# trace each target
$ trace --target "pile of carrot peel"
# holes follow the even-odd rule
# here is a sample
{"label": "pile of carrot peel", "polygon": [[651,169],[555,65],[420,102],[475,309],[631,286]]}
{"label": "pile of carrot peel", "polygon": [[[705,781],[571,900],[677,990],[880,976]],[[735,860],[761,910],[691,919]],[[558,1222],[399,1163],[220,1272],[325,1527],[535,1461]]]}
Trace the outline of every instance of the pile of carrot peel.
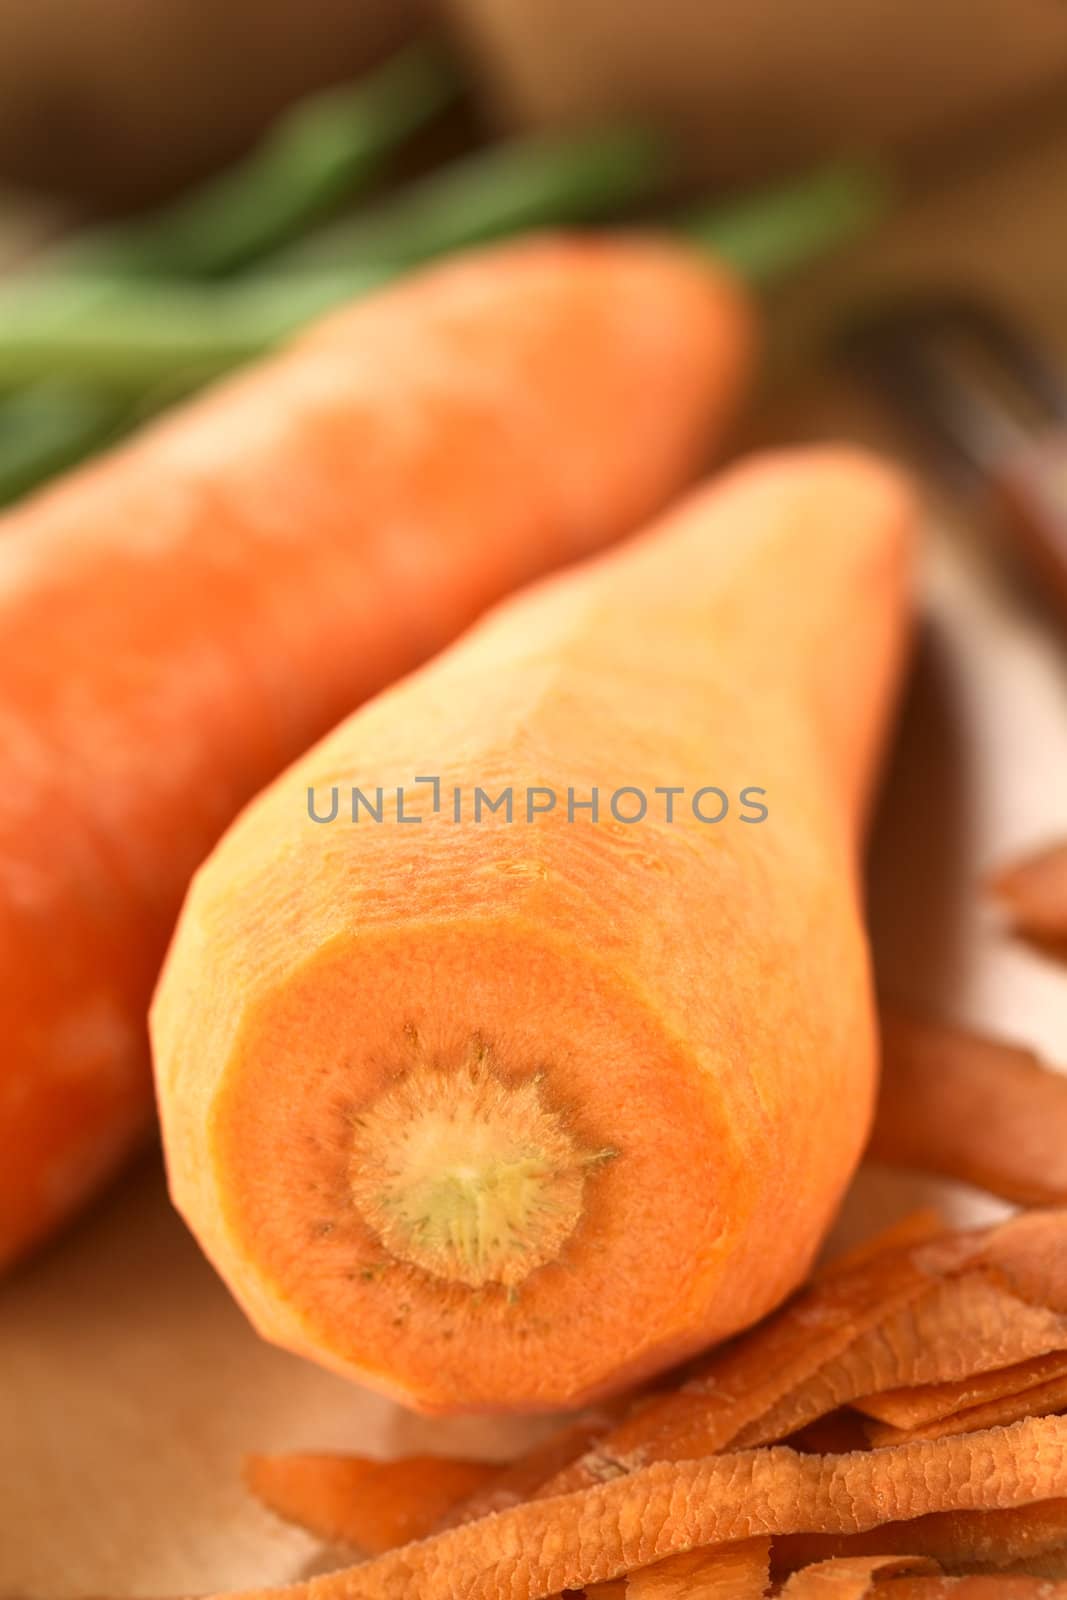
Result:
{"label": "pile of carrot peel", "polygon": [[[935,1211],[915,1213],[825,1267],[773,1317],[687,1366],[669,1382],[585,1415],[509,1464],[413,1457],[390,1462],[336,1455],[253,1456],[246,1463],[246,1484],[267,1508],[331,1544],[351,1545],[363,1561],[281,1591],[290,1600],[540,1600],[586,1595],[589,1600],[863,1600],[1067,1598],[1067,1080],[1018,1047],[885,1011],[883,1087],[870,1154],[981,1187],[1031,1209],[986,1229],[950,1231]],[[1007,870],[995,884],[1018,932],[1046,940],[1067,937],[1067,899],[1055,888],[1067,872],[1067,847]]]}
{"label": "pile of carrot peel", "polygon": [[292,1600],[539,1600],[580,1590],[594,1600],[727,1600],[776,1594],[798,1596],[1067,1595],[1067,1416],[1067,1299],[1067,1208],[1023,1212],[993,1227],[965,1232],[948,1231],[934,1213],[916,1214],[823,1270],[774,1317],[687,1367],[673,1382],[580,1422],[508,1466],[415,1458],[387,1463],[331,1456],[254,1457],[247,1464],[247,1483],[268,1507],[328,1541],[349,1541],[371,1559],[283,1591]]}

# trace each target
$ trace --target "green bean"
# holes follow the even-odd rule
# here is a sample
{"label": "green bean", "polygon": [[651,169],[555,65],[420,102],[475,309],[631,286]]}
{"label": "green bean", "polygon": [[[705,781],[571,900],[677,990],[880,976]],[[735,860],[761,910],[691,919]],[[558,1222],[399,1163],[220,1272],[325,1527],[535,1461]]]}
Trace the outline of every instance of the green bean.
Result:
{"label": "green bean", "polygon": [[230,274],[288,241],[375,177],[394,148],[457,98],[461,86],[454,67],[435,46],[421,42],[399,53],[362,81],[307,97],[281,117],[248,156],[153,214],[97,231],[53,256],[53,270],[199,278]]}
{"label": "green bean", "polygon": [[[131,308],[131,320],[116,331],[107,309],[122,303],[117,278],[162,276],[208,278],[235,271],[289,240],[375,178],[392,149],[456,98],[461,87],[453,66],[434,48],[421,43],[396,56],[363,82],[308,98],[282,117],[244,160],[149,216],[93,231],[72,244],[58,247],[34,264],[34,283],[58,284],[53,296],[35,300],[37,322],[27,337],[39,340],[39,358],[29,364],[30,389],[6,395],[0,404],[0,505],[6,504],[119,435],[138,412],[116,389],[136,388],[139,367],[153,383],[167,358],[190,359],[197,381],[262,348],[271,331],[267,307],[258,312],[264,326],[251,344],[243,344],[217,325],[231,307],[182,306],[156,305],[173,326],[168,332],[149,307]],[[96,393],[85,380],[99,364],[111,373],[104,390]],[[77,382],[63,380],[72,366],[84,372]],[[18,360],[14,348],[8,382],[17,378]],[[281,318],[282,332],[294,326],[291,318]],[[200,342],[215,346],[207,360]],[[68,342],[60,331],[64,323],[71,326]],[[118,370],[131,376],[115,384]]]}
{"label": "green bean", "polygon": [[363,219],[337,226],[251,277],[226,285],[167,284],[80,273],[74,304],[65,278],[47,277],[33,284],[16,283],[0,294],[0,383],[12,384],[68,372],[113,390],[132,391],[172,370],[190,383],[205,381],[281,341],[319,311],[369,289],[413,263],[480,240],[539,224],[587,219],[634,203],[661,181],[666,164],[660,140],[643,130],[616,128],[593,133],[522,140],[467,158],[413,185]]}
{"label": "green bean", "polygon": [[[0,383],[16,384],[65,375],[125,395],[172,378],[192,387],[279,344],[320,312],[376,286],[403,268],[404,263],[352,260],[343,268],[264,273],[236,285],[189,287],[113,283],[111,298],[83,284],[89,310],[78,316],[62,315],[63,285],[47,282],[0,296]],[[681,231],[692,242],[725,258],[742,276],[761,286],[851,237],[870,224],[884,201],[885,185],[876,180],[874,169],[854,165],[833,167],[750,198],[690,218]],[[452,244],[455,233],[442,223],[442,243]],[[428,252],[434,241],[427,231],[421,247]]]}
{"label": "green bean", "polygon": [[510,141],[465,157],[412,184],[384,204],[321,230],[284,254],[281,265],[309,271],[346,262],[412,264],[455,249],[530,228],[591,220],[621,213],[660,190],[671,167],[666,143],[650,130],[634,127],[614,127],[579,133],[536,136]]}
{"label": "green bean", "polygon": [[705,207],[683,219],[682,229],[695,243],[732,267],[745,281],[759,288],[769,287],[869,231],[886,210],[893,190],[887,170],[874,162],[854,160],[829,163],[795,179],[754,192],[738,200]]}
{"label": "green bean", "polygon": [[0,416],[0,506],[7,505],[54,475],[74,465],[122,431],[127,421],[129,406],[122,401],[84,386],[61,381],[41,381],[6,398]]}
{"label": "green bean", "polygon": [[114,284],[111,297],[94,299],[92,314],[68,319],[56,313],[62,288],[41,283],[34,292],[0,293],[0,385],[14,388],[44,379],[72,379],[118,396],[132,397],[157,384],[172,382],[183,390],[207,381],[275,347],[321,313],[382,283],[385,273],[354,268],[342,274],[305,274],[297,278],[263,279],[231,286],[166,285],[154,282]]}

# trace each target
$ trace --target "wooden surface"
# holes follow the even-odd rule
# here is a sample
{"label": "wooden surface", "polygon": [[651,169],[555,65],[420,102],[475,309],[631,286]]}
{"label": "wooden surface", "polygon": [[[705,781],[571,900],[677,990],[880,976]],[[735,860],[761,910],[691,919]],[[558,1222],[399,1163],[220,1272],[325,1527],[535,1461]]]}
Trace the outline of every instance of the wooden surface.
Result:
{"label": "wooden surface", "polygon": [[[258,1510],[240,1487],[239,1461],[245,1449],[352,1448],[381,1454],[419,1449],[503,1453],[529,1437],[531,1427],[484,1421],[448,1424],[420,1420],[257,1341],[167,1206],[157,1162],[150,1159],[51,1253],[0,1288],[0,1596],[170,1595],[295,1578],[330,1563],[330,1554]],[[1008,940],[978,889],[982,872],[1005,855],[1067,830],[1067,640],[1005,566],[977,522],[941,507],[932,519],[925,578],[928,617],[873,853],[872,902],[882,979],[891,990],[1024,1039],[1067,1062],[1067,974]],[[1067,180],[1066,135],[1041,147],[1015,149],[948,199],[929,200],[851,263],[801,285],[779,309],[772,369],[778,378],[758,423],[761,434],[884,436],[884,424],[853,394],[819,376],[796,376],[799,356],[818,342],[829,314],[863,287],[948,270],[997,288],[1067,346],[1067,273],[1049,221]],[[942,1189],[869,1171],[861,1175],[838,1230],[844,1239]],[[985,1215],[989,1206],[960,1194],[947,1197],[959,1218]]]}
{"label": "wooden surface", "polygon": [[0,0],[0,174],[12,183],[41,186],[91,204],[124,205],[165,195],[182,182],[240,153],[288,100],[325,84],[349,79],[401,42],[426,18],[423,0],[237,0],[21,0]]}
{"label": "wooden surface", "polygon": [[707,4],[706,0],[528,0],[446,0],[484,71],[486,97],[508,125],[548,125],[641,115],[682,135],[693,172],[728,182],[804,163],[841,147],[921,146],[933,138],[972,128],[1036,93],[1050,93],[1067,83],[1067,14],[1052,0],[807,0]]}

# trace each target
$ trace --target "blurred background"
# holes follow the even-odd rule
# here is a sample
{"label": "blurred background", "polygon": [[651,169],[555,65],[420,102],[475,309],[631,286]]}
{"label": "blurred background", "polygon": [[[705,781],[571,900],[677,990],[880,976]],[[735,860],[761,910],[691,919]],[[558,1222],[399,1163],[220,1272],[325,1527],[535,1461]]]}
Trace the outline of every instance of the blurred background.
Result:
{"label": "blurred background", "polygon": [[997,121],[1028,101],[1067,86],[1067,20],[1059,0],[879,0],[796,0],[785,23],[778,0],[659,0],[449,0],[51,0],[4,0],[0,7],[0,175],[11,184],[40,187],[76,201],[114,207],[155,199],[240,153],[284,104],[313,87],[346,80],[429,22],[450,30],[476,70],[479,98],[502,124],[570,122],[623,113],[654,117],[685,134],[693,171],[733,180],[812,158],[844,143],[893,141],[920,155],[931,142]]}
{"label": "blurred background", "polygon": [[[1039,322],[1060,321],[1062,189],[1067,167],[1067,11],[1060,0],[798,0],[785,22],[777,0],[660,0],[258,0],[0,0],[0,270],[0,504],[12,501],[222,371],[281,341],[321,309],[421,260],[522,227],[635,219],[671,223],[686,202],[725,206],[705,238],[791,310],[773,321],[773,341],[825,337],[825,306],[839,319],[869,296],[951,276],[952,284],[1016,301]],[[878,173],[739,219],[734,208],[756,186],[797,179],[858,152]],[[235,294],[202,293],[217,280],[237,280]]]}

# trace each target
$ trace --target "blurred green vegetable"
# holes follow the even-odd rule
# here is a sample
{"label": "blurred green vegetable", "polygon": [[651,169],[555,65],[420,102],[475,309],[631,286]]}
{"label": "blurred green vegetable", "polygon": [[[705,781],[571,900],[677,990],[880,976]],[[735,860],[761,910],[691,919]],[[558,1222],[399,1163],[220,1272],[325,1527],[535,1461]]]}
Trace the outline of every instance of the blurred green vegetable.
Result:
{"label": "blurred green vegetable", "polygon": [[386,160],[401,143],[458,98],[462,85],[451,62],[434,46],[420,42],[398,54],[359,83],[327,91],[303,100],[277,121],[247,157],[164,208],[136,220],[99,231],[61,253],[56,264],[71,270],[185,278],[212,277],[235,272],[295,237],[380,173]]}
{"label": "blurred green vegetable", "polygon": [[67,277],[47,275],[35,283],[16,281],[0,292],[0,384],[15,385],[66,376],[125,395],[170,377],[191,388],[281,342],[322,311],[368,291],[413,264],[466,245],[533,226],[588,220],[630,207],[661,185],[669,164],[662,141],[638,128],[607,130],[517,141],[471,156],[413,184],[363,217],[333,226],[254,274],[216,284],[129,278],[82,271],[74,298]]}
{"label": "blurred green vegetable", "polygon": [[682,228],[696,245],[714,254],[754,287],[769,287],[868,231],[888,209],[893,189],[887,169],[874,162],[855,160],[830,163],[798,178],[750,194],[731,203],[705,207],[683,219]]}
{"label": "blurred green vegetable", "polygon": [[[300,272],[273,270],[234,284],[198,287],[126,282],[83,287],[89,309],[70,316],[63,284],[46,281],[31,289],[15,288],[0,296],[0,382],[12,385],[68,374],[124,395],[174,377],[192,386],[274,347],[319,313],[379,285],[418,257],[434,255],[500,226],[506,185],[486,184],[479,205],[473,204],[478,185],[470,185],[462,223],[449,209],[419,208],[420,226],[407,234],[408,257],[383,257],[378,247],[387,234],[384,222],[367,231],[372,244],[364,259],[355,247],[356,229],[351,230],[348,260],[328,271],[306,265]],[[726,260],[740,276],[760,286],[839,245],[869,224],[885,201],[886,186],[876,168],[837,165],[688,219],[682,230],[693,242]],[[556,213],[547,183],[537,190],[539,220]],[[568,168],[560,145],[554,153],[554,170],[564,177]],[[403,203],[399,202],[392,225],[404,240]],[[446,173],[426,185],[453,186],[456,175]],[[522,203],[516,193],[507,202],[514,216]],[[438,216],[438,233],[429,223]]]}
{"label": "blurred green vegetable", "polygon": [[412,184],[384,204],[322,230],[285,254],[284,266],[308,270],[345,263],[405,265],[521,230],[619,215],[661,190],[672,166],[667,142],[650,130],[636,127],[609,127],[587,132],[534,136],[489,147],[457,161]]}
{"label": "blurred green vegetable", "polygon": [[[122,278],[206,279],[235,272],[289,241],[376,178],[395,147],[457,99],[463,85],[450,61],[432,46],[420,42],[397,55],[359,84],[328,91],[301,102],[278,121],[247,157],[171,204],[141,218],[99,229],[53,250],[34,264],[34,279],[53,286],[53,298],[36,301],[38,315],[73,324],[72,347],[78,348],[77,318],[90,316],[97,301],[113,301]],[[44,361],[34,366],[32,387],[0,401],[0,505],[7,504],[121,434],[139,410],[107,390],[100,393],[84,380],[91,375],[94,352],[107,347],[103,328],[73,363]],[[160,329],[141,321],[139,338],[157,346],[149,368],[153,380],[168,347]],[[179,310],[173,345],[196,341]],[[37,382],[41,372],[59,375]],[[114,359],[122,357],[123,335]]]}
{"label": "blurred green vegetable", "polygon": [[[145,395],[176,397],[275,347],[328,308],[367,292],[418,262],[510,232],[623,215],[665,188],[672,164],[663,140],[648,130],[621,127],[520,139],[466,156],[349,218],[314,227],[376,175],[392,149],[456,98],[461,86],[450,64],[431,46],[420,43],[397,56],[359,85],[316,95],[284,116],[245,160],[173,204],[142,219],[101,229],[51,253],[34,273],[0,288],[0,386],[10,391],[0,403],[0,504],[107,442],[155,407]],[[773,282],[868,228],[887,203],[887,183],[881,169],[859,163],[837,163],[783,185],[685,217],[679,231],[759,287]]]}
{"label": "blurred green vegetable", "polygon": [[156,384],[173,383],[177,395],[273,348],[323,312],[376,287],[390,275],[382,269],[365,270],[355,266],[344,272],[308,274],[212,287],[151,282],[115,284],[111,298],[95,301],[91,314],[66,320],[55,314],[55,295],[50,286],[0,295],[0,384],[16,387],[46,379],[75,378],[99,391],[130,399]]}
{"label": "blurred green vegetable", "polygon": [[0,408],[0,505],[10,503],[41,482],[77,463],[88,453],[122,433],[130,411],[129,404],[84,385],[42,382],[7,397]]}

